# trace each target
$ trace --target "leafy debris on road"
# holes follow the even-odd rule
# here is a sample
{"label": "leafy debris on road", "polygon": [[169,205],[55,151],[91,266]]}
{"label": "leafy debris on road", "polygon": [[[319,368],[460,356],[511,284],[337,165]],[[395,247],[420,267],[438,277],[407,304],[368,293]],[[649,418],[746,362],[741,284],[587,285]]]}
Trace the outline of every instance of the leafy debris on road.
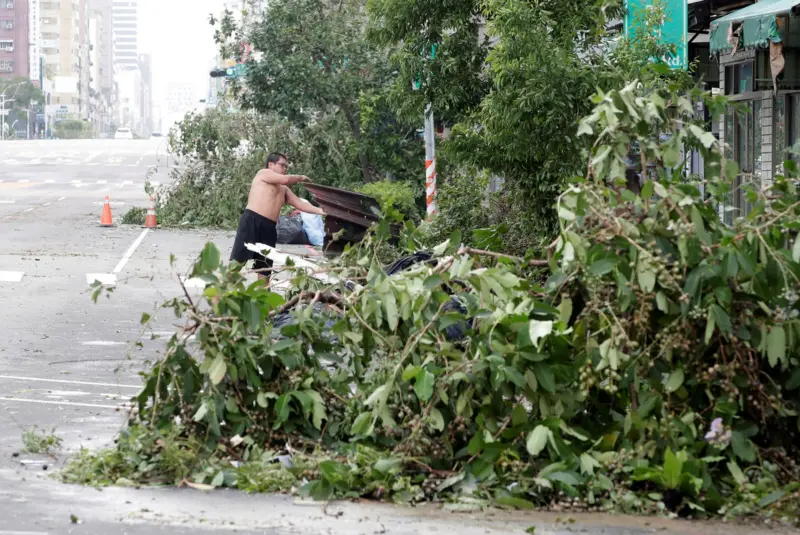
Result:
{"label": "leafy debris on road", "polygon": [[[726,224],[717,210],[727,197],[722,172],[736,174],[722,158],[716,140],[685,125],[694,123],[692,99],[670,92],[647,92],[635,83],[620,91],[598,95],[596,112],[581,124],[582,133],[598,132],[585,180],[576,182],[558,198],[561,232],[542,262],[462,247],[459,234],[434,249],[431,258],[389,276],[376,257],[376,249],[392,236],[386,219],[363,241],[323,268],[326,281],[292,265],[293,290],[286,298],[245,280],[239,266],[222,265],[218,249],[208,243],[190,275],[208,282],[200,303],[185,295],[164,305],[186,320],[183,336],[171,338],[163,357],[145,372],[137,410],[114,449],[79,454],[62,474],[65,481],[108,486],[120,480],[201,488],[233,487],[253,492],[284,491],[319,500],[366,497],[407,502],[447,499],[453,509],[499,505],[518,509],[547,508],[554,511],[617,510],[637,513],[731,517],[759,514],[794,523],[800,500],[800,343],[800,246],[794,236],[800,216],[800,193],[795,182],[776,175],[768,191],[748,193],[752,212]],[[677,173],[673,182],[661,166],[660,181],[647,181],[640,195],[615,185],[631,139],[640,143],[643,162],[663,162]],[[676,159],[682,146],[698,147],[711,182],[703,193],[683,175]],[[277,333],[273,319],[290,310],[294,319]],[[400,239],[409,252],[415,252],[412,224]],[[714,109],[725,107],[720,98],[693,94]],[[453,325],[463,325],[458,338],[446,335]]]}
{"label": "leafy debris on road", "polygon": [[22,440],[24,448],[23,452],[34,454],[39,454],[54,455],[61,447],[62,443],[62,439],[55,434],[55,427],[48,434],[44,431],[40,432],[38,426],[35,426],[22,432]]}

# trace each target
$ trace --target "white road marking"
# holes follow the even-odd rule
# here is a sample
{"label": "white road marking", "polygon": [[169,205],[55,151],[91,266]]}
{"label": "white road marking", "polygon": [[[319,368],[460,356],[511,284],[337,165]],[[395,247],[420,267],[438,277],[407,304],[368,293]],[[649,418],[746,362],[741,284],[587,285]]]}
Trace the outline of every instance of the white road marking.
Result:
{"label": "white road marking", "polygon": [[66,199],[66,197],[63,197],[63,196],[59,198],[58,201],[61,201]]}
{"label": "white road marking", "polygon": [[125,265],[132,256],[142,241],[149,231],[149,229],[145,229],[140,235],[134,242],[114,269],[112,273],[119,273],[123,269]]}
{"label": "white road marking", "polygon": [[45,382],[76,385],[102,386],[109,387],[116,387],[138,389],[142,386],[127,385],[98,382],[90,382],[66,380],[48,379],[44,378],[17,376],[0,375],[0,379],[22,380],[26,381]]}
{"label": "white road marking", "polygon": [[100,283],[107,286],[112,286],[116,285],[117,280],[116,275],[112,274],[97,273],[91,274],[86,274],[87,284],[91,286],[96,282]]}
{"label": "white road marking", "polygon": [[83,181],[79,180],[73,180],[69,183],[74,184],[79,184]]}
{"label": "white road marking", "polygon": [[23,277],[25,272],[21,271],[0,271],[0,282],[20,282]]}
{"label": "white road marking", "polygon": [[33,210],[33,208],[29,208],[23,211],[23,213],[25,213],[29,212]]}
{"label": "white road marking", "polygon": [[17,181],[19,182],[17,183],[29,183],[30,181],[26,179],[22,179]]}
{"label": "white road marking", "polygon": [[49,206],[53,203],[47,202],[49,203],[44,203],[43,206]]}
{"label": "white road marking", "polygon": [[15,204],[15,201],[13,200],[0,200],[0,204]]}
{"label": "white road marking", "polygon": [[[124,206],[126,203],[122,201],[110,201],[109,204],[111,206]],[[103,205],[106,203],[104,202],[96,201],[92,203],[95,205]]]}
{"label": "white road marking", "polygon": [[0,535],[49,535],[49,532],[43,532],[21,531],[16,531],[0,530]]}
{"label": "white road marking", "polygon": [[107,180],[99,180],[98,179],[97,184],[106,184],[107,182]]}
{"label": "white road marking", "polygon": [[47,184],[52,184],[57,182],[54,180],[45,180],[46,185]]}
{"label": "white road marking", "polygon": [[109,405],[60,401],[52,401],[18,398],[0,397],[0,401],[14,402],[33,403],[67,406],[72,406],[96,408],[105,408],[118,410],[119,409],[123,409],[130,406],[129,404]]}
{"label": "white road marking", "polygon": [[90,341],[86,342],[82,342],[81,345],[94,346],[106,346],[125,345],[125,342],[113,341]]}

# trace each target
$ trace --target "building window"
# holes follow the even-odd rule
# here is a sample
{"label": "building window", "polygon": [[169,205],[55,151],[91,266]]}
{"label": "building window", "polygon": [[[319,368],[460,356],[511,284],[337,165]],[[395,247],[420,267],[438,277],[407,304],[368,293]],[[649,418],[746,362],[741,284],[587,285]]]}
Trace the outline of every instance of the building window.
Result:
{"label": "building window", "polygon": [[11,20],[3,20],[1,21],[0,22],[0,29],[3,29],[12,30],[14,26],[13,25],[13,21]]}
{"label": "building window", "polygon": [[0,51],[7,51],[9,52],[14,50],[14,45],[12,40],[0,40]]}
{"label": "building window", "polygon": [[734,218],[747,215],[752,208],[747,199],[747,189],[760,188],[762,175],[762,103],[759,99],[740,103],[744,106],[738,111],[730,107],[725,118],[725,156],[736,161],[739,168],[739,175],[733,180],[732,189],[725,204],[723,221],[732,225]]}
{"label": "building window", "polygon": [[0,60],[0,72],[13,72],[13,62],[9,60]]}

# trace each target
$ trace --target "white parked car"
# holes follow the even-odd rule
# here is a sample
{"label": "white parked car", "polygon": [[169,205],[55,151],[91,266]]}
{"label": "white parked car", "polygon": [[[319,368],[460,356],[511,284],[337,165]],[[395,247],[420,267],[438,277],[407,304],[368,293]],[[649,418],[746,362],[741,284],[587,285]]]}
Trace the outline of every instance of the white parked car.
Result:
{"label": "white parked car", "polygon": [[114,139],[133,139],[133,135],[130,129],[128,128],[118,128],[115,134]]}

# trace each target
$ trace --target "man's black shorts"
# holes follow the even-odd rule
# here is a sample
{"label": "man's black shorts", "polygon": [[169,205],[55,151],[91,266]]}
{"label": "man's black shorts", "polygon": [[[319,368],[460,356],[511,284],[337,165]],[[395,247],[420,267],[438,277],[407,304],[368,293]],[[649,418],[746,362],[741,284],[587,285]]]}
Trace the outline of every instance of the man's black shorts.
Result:
{"label": "man's black shorts", "polygon": [[[246,208],[241,217],[230,259],[243,264],[250,260],[254,260],[254,269],[259,270],[272,268],[274,262],[270,259],[264,258],[261,254],[251,251],[245,247],[245,243],[260,243],[275,247],[277,243],[277,226],[276,222]],[[271,275],[270,271],[259,272],[267,276]]]}

